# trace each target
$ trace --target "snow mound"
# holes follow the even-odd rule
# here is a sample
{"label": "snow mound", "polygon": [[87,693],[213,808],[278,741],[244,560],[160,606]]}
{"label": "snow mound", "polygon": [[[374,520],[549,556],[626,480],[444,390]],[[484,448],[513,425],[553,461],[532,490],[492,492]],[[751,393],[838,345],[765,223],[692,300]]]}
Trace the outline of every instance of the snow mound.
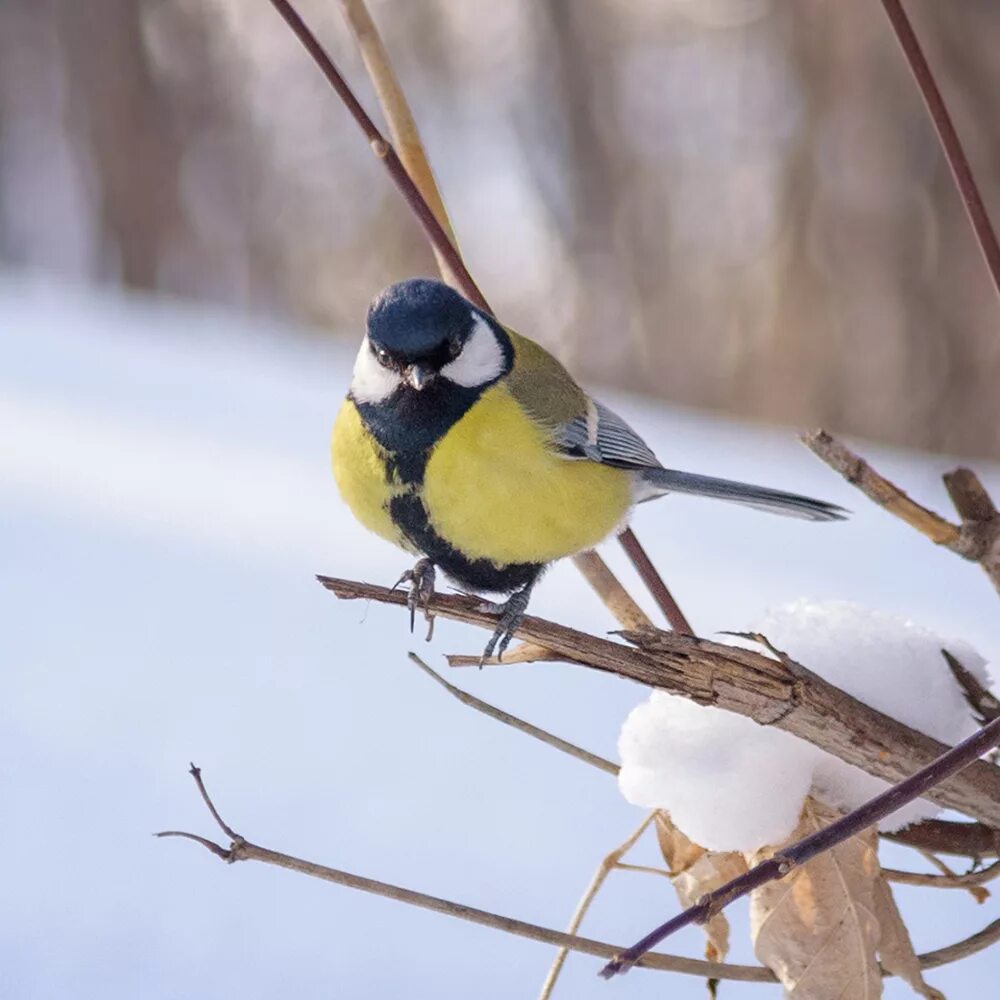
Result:
{"label": "snow mound", "polygon": [[[625,721],[618,741],[622,765],[618,783],[624,797],[635,805],[668,810],[677,826],[696,842],[712,850],[750,851],[785,840],[794,829],[806,795],[811,793],[838,809],[853,809],[888,787],[886,783],[787,733],[740,716],[655,690]],[[800,600],[770,612],[754,630],[814,672],[865,703],[945,743],[954,744],[974,732],[977,724],[940,651],[946,648],[987,687],[990,683],[985,660],[964,641],[946,639],[909,621],[844,602],[814,602]],[[940,808],[922,798],[890,815],[880,825],[883,830],[895,830],[938,814]]]}

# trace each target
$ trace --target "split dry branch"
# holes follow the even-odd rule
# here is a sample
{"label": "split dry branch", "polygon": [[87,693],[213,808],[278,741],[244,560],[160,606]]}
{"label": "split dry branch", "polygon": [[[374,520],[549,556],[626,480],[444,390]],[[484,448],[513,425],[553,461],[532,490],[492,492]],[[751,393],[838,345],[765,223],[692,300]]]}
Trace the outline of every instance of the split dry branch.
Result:
{"label": "split dry branch", "polygon": [[[781,728],[888,782],[900,782],[938,758],[948,747],[849,696],[787,656],[777,660],[760,653],[669,632],[649,631],[623,634],[634,646],[598,637],[528,615],[519,630],[521,637],[549,648],[574,664],[619,676],[709,705],[744,715],[761,724]],[[1000,768],[980,760],[925,795],[943,807],[955,809],[988,824],[1000,826]],[[491,629],[495,626],[495,616],[481,610],[475,598],[435,594],[429,605],[432,614]],[[378,585],[321,576],[318,581],[340,599],[363,599],[404,606],[406,596]]]}

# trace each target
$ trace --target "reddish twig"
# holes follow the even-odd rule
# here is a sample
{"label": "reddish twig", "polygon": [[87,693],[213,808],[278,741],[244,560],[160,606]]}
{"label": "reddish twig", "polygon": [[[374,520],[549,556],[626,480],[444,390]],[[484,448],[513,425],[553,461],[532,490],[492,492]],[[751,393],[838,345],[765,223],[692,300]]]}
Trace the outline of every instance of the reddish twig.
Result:
{"label": "reddish twig", "polygon": [[273,5],[302,43],[368,139],[373,151],[384,164],[393,181],[418,219],[433,248],[446,260],[460,287],[462,294],[481,309],[491,313],[489,306],[451,241],[391,145],[385,138],[352,92],[331,58],[288,0],[270,0]]}
{"label": "reddish twig", "polygon": [[705,895],[699,903],[664,923],[605,966],[600,974],[606,978],[625,972],[650,949],[670,935],[688,925],[704,923],[730,903],[766,883],[783,877],[793,869],[871,826],[975,761],[983,754],[1000,744],[1000,718],[986,725],[975,734],[942,755],[928,766],[822,830],[805,838],[718,889]]}
{"label": "reddish twig", "polygon": [[694,635],[694,631],[631,528],[626,528],[618,537],[621,545],[674,631],[689,635]]}
{"label": "reddish twig", "polygon": [[996,291],[1000,296],[1000,245],[977,186],[967,157],[937,84],[908,17],[899,0],[882,0],[882,4],[916,82],[933,123]]}

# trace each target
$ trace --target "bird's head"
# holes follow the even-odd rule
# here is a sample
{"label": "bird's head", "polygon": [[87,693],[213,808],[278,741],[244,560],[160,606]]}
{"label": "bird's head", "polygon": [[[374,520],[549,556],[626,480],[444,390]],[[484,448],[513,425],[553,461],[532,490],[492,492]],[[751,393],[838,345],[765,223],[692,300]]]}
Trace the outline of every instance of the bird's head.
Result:
{"label": "bird's head", "polygon": [[444,283],[432,279],[414,278],[390,286],[374,298],[367,313],[367,332],[355,365],[352,394],[360,402],[377,402],[399,389],[418,391],[443,379],[466,388],[481,388],[495,381],[510,370],[513,353],[509,338],[496,322]]}

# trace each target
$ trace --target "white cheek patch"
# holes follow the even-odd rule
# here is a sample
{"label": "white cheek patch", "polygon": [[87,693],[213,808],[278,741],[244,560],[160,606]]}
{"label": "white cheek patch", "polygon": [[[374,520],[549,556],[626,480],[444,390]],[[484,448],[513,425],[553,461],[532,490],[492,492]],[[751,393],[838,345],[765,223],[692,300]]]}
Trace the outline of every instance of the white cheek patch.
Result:
{"label": "white cheek patch", "polygon": [[351,392],[355,400],[362,403],[377,403],[388,397],[402,383],[400,374],[382,366],[375,358],[366,335],[362,343],[355,363],[351,385]]}
{"label": "white cheek patch", "polygon": [[504,354],[494,332],[478,313],[473,312],[474,328],[464,345],[460,354],[452,361],[441,368],[441,375],[453,382],[464,387],[477,387],[492,381],[503,373],[505,366]]}

